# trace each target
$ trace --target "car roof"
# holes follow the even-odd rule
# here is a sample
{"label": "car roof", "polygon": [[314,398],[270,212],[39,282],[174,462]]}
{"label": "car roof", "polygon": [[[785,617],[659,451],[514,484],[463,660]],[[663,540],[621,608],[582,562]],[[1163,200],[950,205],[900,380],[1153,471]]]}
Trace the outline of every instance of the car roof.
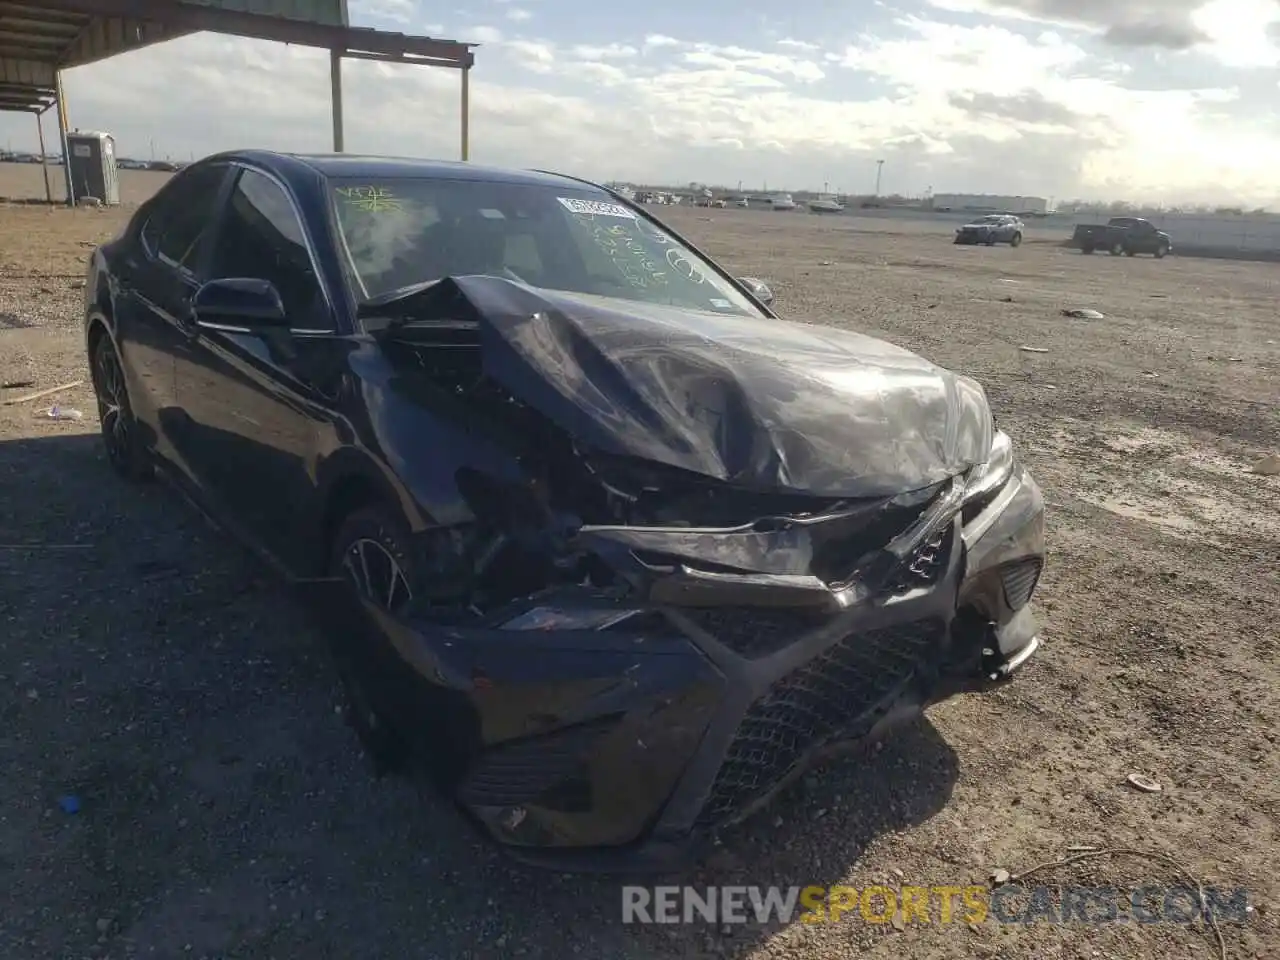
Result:
{"label": "car roof", "polygon": [[481,165],[468,162],[346,154],[301,154],[249,150],[225,154],[223,158],[237,158],[263,166],[281,175],[300,172],[303,167],[332,178],[404,179],[419,178],[544,186],[565,189],[603,189],[594,183],[548,172],[515,169]]}

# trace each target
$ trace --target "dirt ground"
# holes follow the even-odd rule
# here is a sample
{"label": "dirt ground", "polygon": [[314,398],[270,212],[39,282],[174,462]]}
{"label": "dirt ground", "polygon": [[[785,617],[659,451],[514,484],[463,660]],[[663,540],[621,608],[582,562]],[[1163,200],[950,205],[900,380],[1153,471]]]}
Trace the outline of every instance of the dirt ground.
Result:
{"label": "dirt ground", "polygon": [[[981,885],[995,867],[1017,872],[1083,843],[1172,854],[1204,883],[1250,889],[1251,923],[1221,927],[1229,957],[1280,957],[1275,869],[1280,790],[1276,745],[1280,671],[1280,478],[1250,474],[1250,463],[1280,448],[1280,275],[1274,266],[1184,259],[1085,257],[1042,242],[1015,249],[956,247],[924,226],[760,212],[671,210],[667,217],[738,272],[767,278],[786,317],[845,325],[882,336],[982,380],[999,418],[1046,491],[1051,560],[1038,596],[1047,645],[1019,679],[991,694],[954,699],[865,756],[812,775],[732,836],[693,881],[718,884]],[[330,670],[305,617],[271,577],[161,488],[133,489],[115,479],[101,453],[91,392],[81,385],[58,396],[82,421],[42,419],[51,399],[0,406],[0,949],[5,960],[94,957],[357,958],[842,958],[1162,958],[1219,956],[1211,931],[1178,924],[906,924],[794,924],[786,928],[623,927],[618,879],[549,875],[518,868],[472,838],[445,804],[405,783],[372,780],[339,716]],[[80,334],[81,274],[89,246],[117,230],[124,213],[0,207],[0,381],[33,383],[0,391],[0,400],[87,376]],[[1163,862],[1103,857],[1044,872],[1044,882],[1122,888],[1183,881]],[[1140,793],[1125,782],[1134,771],[1159,781],[1160,793]],[[1101,310],[1103,321],[1063,317],[1073,307]]]}

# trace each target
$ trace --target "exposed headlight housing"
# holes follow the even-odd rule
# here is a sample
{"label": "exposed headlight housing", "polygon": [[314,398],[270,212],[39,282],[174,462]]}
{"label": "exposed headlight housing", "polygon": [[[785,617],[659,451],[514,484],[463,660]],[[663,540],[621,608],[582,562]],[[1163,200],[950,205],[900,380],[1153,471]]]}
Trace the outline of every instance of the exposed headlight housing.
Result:
{"label": "exposed headlight housing", "polygon": [[1016,462],[1010,437],[1001,430],[995,430],[992,445],[986,462],[973,468],[968,479],[962,503],[967,504],[984,499],[1004,486],[1012,475]]}

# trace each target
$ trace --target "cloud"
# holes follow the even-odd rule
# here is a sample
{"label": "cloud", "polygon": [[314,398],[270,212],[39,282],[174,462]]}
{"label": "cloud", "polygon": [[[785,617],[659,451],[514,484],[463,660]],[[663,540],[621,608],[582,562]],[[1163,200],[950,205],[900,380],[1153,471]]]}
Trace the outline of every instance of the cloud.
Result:
{"label": "cloud", "polygon": [[512,8],[507,11],[506,18],[514,22],[525,22],[532,19],[533,14],[526,10],[521,8]]}
{"label": "cloud", "polygon": [[499,29],[491,26],[474,26],[465,28],[461,31],[460,38],[466,42],[471,42],[479,44],[497,44],[503,41],[503,33]]}
{"label": "cloud", "polygon": [[639,51],[633,46],[624,44],[612,43],[604,46],[580,45],[575,45],[572,49],[573,54],[581,60],[601,60],[624,59],[635,57]]}
{"label": "cloud", "polygon": [[1002,96],[990,93],[953,93],[948,96],[948,101],[951,106],[970,113],[980,120],[1003,120],[1034,127],[1056,127],[1073,133],[1085,117],[1063,104],[1049,100],[1036,91],[1024,91],[1014,95]]}
{"label": "cloud", "polygon": [[776,45],[791,49],[808,53],[816,52],[821,49],[818,45],[810,42],[788,38],[784,38],[776,41]]}

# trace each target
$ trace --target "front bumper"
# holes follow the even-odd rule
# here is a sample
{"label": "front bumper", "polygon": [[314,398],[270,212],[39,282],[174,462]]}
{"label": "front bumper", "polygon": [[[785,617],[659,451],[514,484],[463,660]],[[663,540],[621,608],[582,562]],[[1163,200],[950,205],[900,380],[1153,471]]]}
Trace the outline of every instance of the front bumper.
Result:
{"label": "front bumper", "polygon": [[393,619],[326,581],[315,583],[310,606],[321,611],[336,643],[357,644],[368,682],[391,721],[431,763],[430,770],[476,825],[521,860],[562,869],[620,871],[669,869],[687,862],[717,830],[750,815],[828,751],[878,735],[885,727],[951,695],[1001,681],[1025,662],[1039,645],[1029,602],[1044,561],[1043,500],[1033,479],[1021,467],[989,502],[949,518],[904,568],[890,599],[855,600],[843,608],[806,606],[808,596],[782,590],[771,607],[688,607],[673,595],[602,629],[502,629],[510,617],[529,609],[582,611],[618,603],[582,587],[534,598],[480,625],[452,627]]}

